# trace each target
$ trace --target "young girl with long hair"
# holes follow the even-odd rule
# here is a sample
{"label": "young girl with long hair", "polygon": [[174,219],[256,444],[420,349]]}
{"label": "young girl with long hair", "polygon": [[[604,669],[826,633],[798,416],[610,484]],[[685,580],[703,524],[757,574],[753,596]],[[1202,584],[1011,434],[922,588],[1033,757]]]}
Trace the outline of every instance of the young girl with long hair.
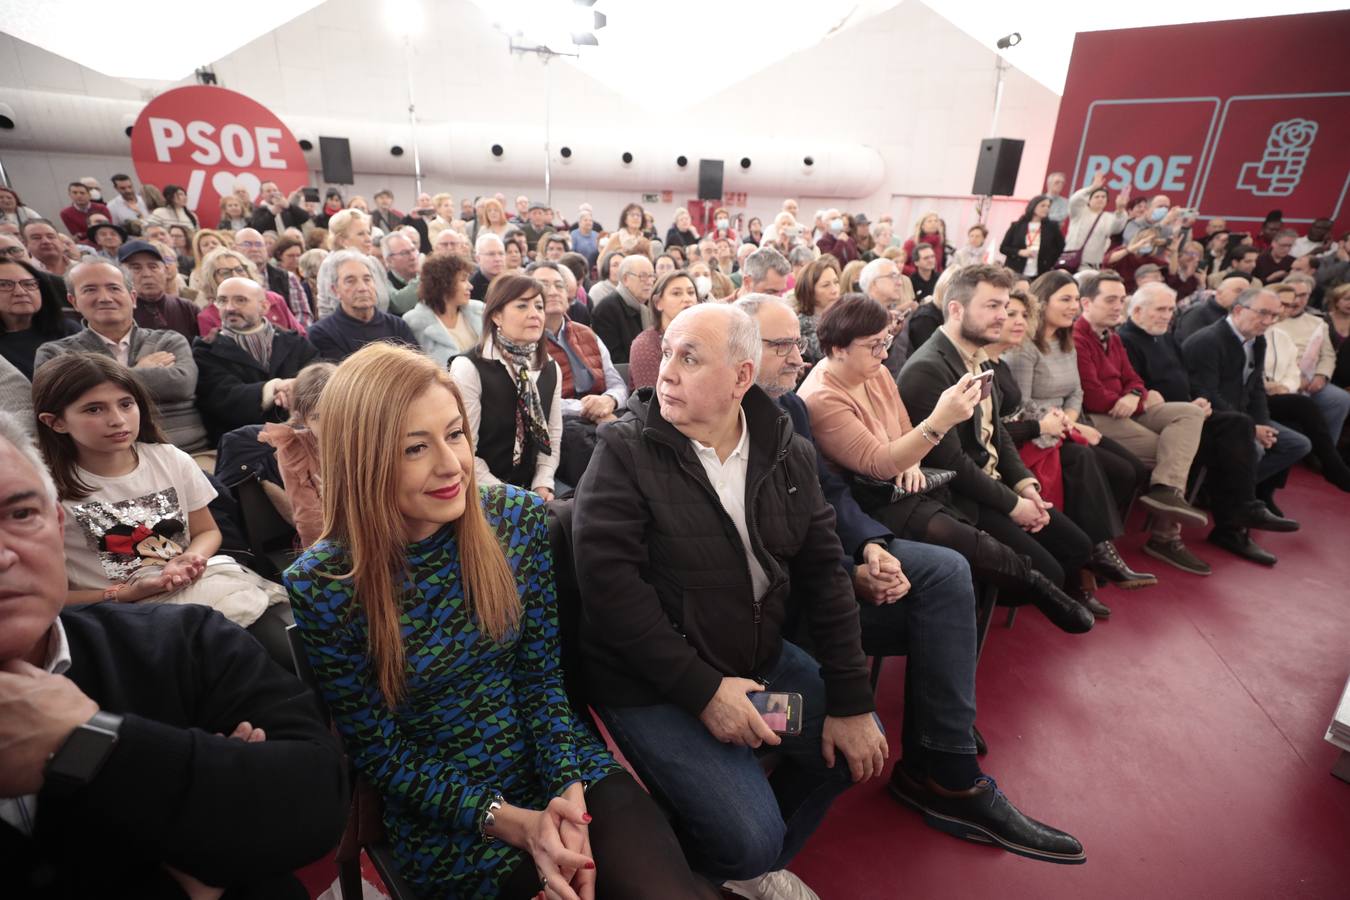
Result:
{"label": "young girl with long hair", "polygon": [[346,359],[325,387],[318,409],[325,433],[344,436],[321,444],[324,514],[323,537],[285,573],[307,654],[357,770],[384,796],[386,828],[402,873],[423,896],[527,898],[593,898],[597,874],[608,897],[716,897],[714,890],[691,875],[669,827],[652,801],[573,714],[562,685],[558,626],[545,506],[538,497],[510,485],[478,486],[466,413],[450,373],[420,352],[377,342]]}
{"label": "young girl with long hair", "polygon": [[65,545],[70,588],[67,603],[195,602],[213,606],[237,624],[253,627],[274,604],[283,604],[254,634],[276,655],[285,645],[284,593],[227,557],[216,556],[222,536],[207,505],[217,493],[192,458],[168,442],[157,424],[150,396],[132,371],[109,357],[91,353],[70,353],[51,360],[36,371],[33,392],[39,444],[54,479],[65,514]]}

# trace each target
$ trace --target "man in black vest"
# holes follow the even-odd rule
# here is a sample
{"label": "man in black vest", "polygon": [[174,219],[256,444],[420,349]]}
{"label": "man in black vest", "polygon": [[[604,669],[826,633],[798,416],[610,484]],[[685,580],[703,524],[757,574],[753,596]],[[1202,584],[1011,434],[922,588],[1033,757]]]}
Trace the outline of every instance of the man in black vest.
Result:
{"label": "man in black vest", "polygon": [[67,582],[62,533],[64,515],[42,461],[15,419],[0,412],[0,592],[0,772],[0,860],[7,896],[30,898],[212,896],[307,897],[291,872],[331,852],[347,815],[345,763],[309,691],[274,663],[257,642],[217,613],[201,605],[100,603],[66,608]]}
{"label": "man in black vest", "polygon": [[221,312],[222,326],[213,336],[193,342],[193,356],[198,368],[198,404],[214,444],[224,433],[245,425],[285,420],[290,406],[290,394],[295,378],[303,367],[318,359],[319,353],[311,343],[296,333],[275,327],[264,316],[268,301],[262,288],[250,279],[234,277],[218,285],[215,301]]}

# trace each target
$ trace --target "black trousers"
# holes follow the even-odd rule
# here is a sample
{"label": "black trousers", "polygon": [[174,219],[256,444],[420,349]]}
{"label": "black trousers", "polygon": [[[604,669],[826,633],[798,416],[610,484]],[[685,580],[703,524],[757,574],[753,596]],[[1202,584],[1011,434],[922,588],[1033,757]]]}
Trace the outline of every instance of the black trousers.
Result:
{"label": "black trousers", "polygon": [[1215,411],[1204,422],[1194,464],[1206,466],[1205,492],[1216,525],[1221,527],[1234,520],[1241,509],[1255,500],[1255,475],[1257,462],[1254,439],[1254,422],[1248,414],[1232,411]]}
{"label": "black trousers", "polygon": [[1059,450],[1064,484],[1064,513],[1096,544],[1119,537],[1124,531],[1123,518],[1141,485],[1148,484],[1148,469],[1124,447],[1104,437],[1098,446],[1091,447],[1066,440]]}
{"label": "black trousers", "polygon": [[1088,561],[1094,545],[1091,539],[1061,511],[1054,509],[1050,510],[1050,523],[1034,534],[1024,530],[1006,514],[988,507],[980,506],[976,526],[1013,550],[1030,558],[1034,567],[1054,583],[1070,591],[1080,588],[1079,573]]}
{"label": "black trousers", "polygon": [[[589,826],[590,844],[597,871],[596,900],[627,900],[684,900],[691,897],[718,900],[722,893],[690,870],[678,840],[657,804],[627,772],[610,775],[592,785],[586,793],[586,807],[594,819]],[[541,891],[540,880],[533,859],[528,856],[507,879],[498,895],[501,900],[533,900]]]}
{"label": "black trousers", "polygon": [[1328,430],[1325,417],[1312,398],[1301,394],[1268,395],[1267,399],[1269,412],[1272,419],[1303,434],[1311,441],[1313,449],[1312,454],[1322,466],[1324,475],[1334,482],[1338,476],[1343,480],[1347,477],[1346,464],[1340,455],[1335,440]]}

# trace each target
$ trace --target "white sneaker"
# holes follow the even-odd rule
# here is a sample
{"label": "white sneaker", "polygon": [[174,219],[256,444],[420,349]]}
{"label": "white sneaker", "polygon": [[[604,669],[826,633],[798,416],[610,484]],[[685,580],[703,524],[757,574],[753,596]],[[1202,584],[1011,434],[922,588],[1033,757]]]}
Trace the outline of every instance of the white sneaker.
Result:
{"label": "white sneaker", "polygon": [[788,870],[779,870],[769,872],[755,879],[743,881],[727,881],[722,884],[723,889],[750,900],[819,900],[818,895],[808,887],[796,876]]}

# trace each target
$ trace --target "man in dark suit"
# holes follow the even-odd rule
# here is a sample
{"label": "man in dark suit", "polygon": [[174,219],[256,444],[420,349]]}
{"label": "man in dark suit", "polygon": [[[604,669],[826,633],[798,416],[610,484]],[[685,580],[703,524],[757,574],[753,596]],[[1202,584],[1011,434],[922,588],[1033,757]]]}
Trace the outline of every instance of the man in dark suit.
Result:
{"label": "man in dark suit", "polygon": [[[1259,459],[1256,470],[1256,494],[1277,517],[1283,515],[1273,501],[1274,490],[1282,485],[1286,470],[1312,450],[1311,442],[1302,434],[1270,419],[1264,383],[1264,362],[1266,343],[1263,333],[1280,318],[1280,301],[1274,293],[1264,288],[1251,288],[1238,295],[1228,315],[1188,337],[1182,348],[1193,394],[1206,399],[1216,412],[1236,411],[1247,414],[1253,420]],[[1250,560],[1272,566],[1277,558],[1254,543],[1244,527],[1217,526],[1209,537],[1210,542]]]}
{"label": "man in dark suit", "polygon": [[[1094,544],[1080,528],[1041,498],[1038,483],[1024,464],[997,414],[1002,399],[996,383],[970,419],[945,434],[926,458],[927,465],[957,471],[951,486],[954,506],[977,527],[1032,560],[1035,568],[1099,616],[1109,615],[1109,609],[1097,599],[1083,574]],[[983,348],[998,340],[1005,319],[1012,279],[1002,266],[980,265],[963,268],[950,282],[945,296],[946,322],[908,358],[898,381],[901,396],[912,421],[920,422],[933,411],[942,393],[967,373],[978,374],[988,361]]]}
{"label": "man in dark suit", "polygon": [[100,603],[66,608],[67,578],[62,534],[64,515],[40,457],[13,416],[0,412],[0,594],[0,776],[0,866],[5,874],[5,895],[24,898],[218,896],[286,898],[309,896],[290,873],[330,852],[345,823],[347,796],[343,758],[309,691],[270,659],[256,640],[209,608],[198,605]]}
{"label": "man in dark suit", "polygon": [[224,433],[245,425],[284,420],[288,413],[292,385],[301,368],[319,359],[319,351],[298,333],[276,328],[264,316],[268,303],[264,290],[249,278],[229,278],[217,288],[216,303],[221,312],[222,326],[214,335],[194,340],[193,356],[198,368],[198,403],[213,443]]}

